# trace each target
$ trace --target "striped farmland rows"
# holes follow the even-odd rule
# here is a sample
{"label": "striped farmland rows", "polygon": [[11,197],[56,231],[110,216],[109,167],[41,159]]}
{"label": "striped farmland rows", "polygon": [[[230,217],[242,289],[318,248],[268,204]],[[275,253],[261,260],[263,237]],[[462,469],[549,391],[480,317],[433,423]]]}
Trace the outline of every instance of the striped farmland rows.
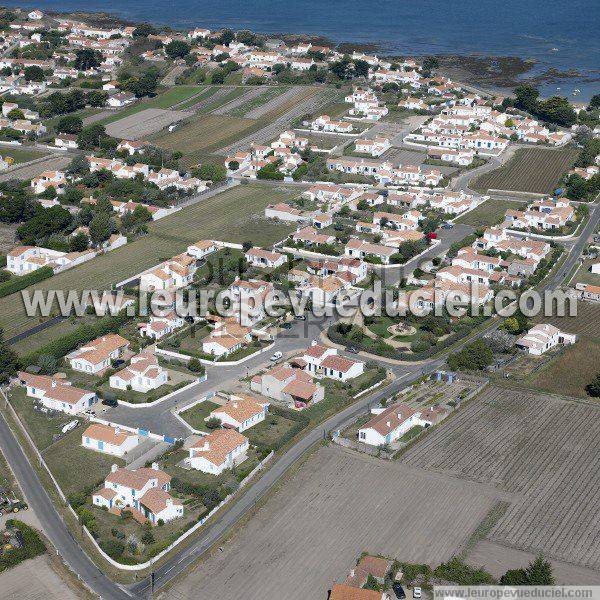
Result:
{"label": "striped farmland rows", "polygon": [[405,465],[445,472],[465,479],[494,484],[517,497],[491,532],[489,539],[508,546],[543,553],[547,556],[588,567],[600,568],[600,512],[600,463],[596,458],[600,450],[599,427],[600,407],[592,404],[574,402],[531,392],[491,387],[476,400],[407,453],[402,459]]}
{"label": "striped farmland rows", "polygon": [[538,322],[550,323],[558,327],[563,330],[582,336],[587,336],[591,338],[600,338],[600,329],[598,325],[600,322],[600,304],[594,304],[587,302],[577,301],[577,316],[572,317],[570,316],[552,316],[548,317],[540,315],[536,320]]}

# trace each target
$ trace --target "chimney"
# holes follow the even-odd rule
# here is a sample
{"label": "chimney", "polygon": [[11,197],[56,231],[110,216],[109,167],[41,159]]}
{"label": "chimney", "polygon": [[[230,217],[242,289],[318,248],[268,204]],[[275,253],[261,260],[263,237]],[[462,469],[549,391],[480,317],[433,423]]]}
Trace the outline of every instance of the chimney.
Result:
{"label": "chimney", "polygon": [[352,577],[352,579],[355,575],[355,569],[351,569],[350,573],[350,577]]}
{"label": "chimney", "polygon": [[233,407],[236,408],[238,408],[238,402],[236,401],[233,402]]}
{"label": "chimney", "polygon": [[117,471],[118,470],[118,466],[116,464],[112,464],[111,468],[111,472],[113,473]]}
{"label": "chimney", "polygon": [[158,464],[157,462],[153,462],[151,466],[153,470],[159,470]]}
{"label": "chimney", "polygon": [[173,505],[173,501],[172,498],[167,498],[166,500],[166,504],[167,506],[171,506]]}
{"label": "chimney", "polygon": [[51,386],[52,388],[56,388],[57,386],[57,381],[54,379],[52,379],[51,382]]}
{"label": "chimney", "polygon": [[115,428],[115,435],[120,435],[121,431],[120,427],[118,426],[116,427]]}
{"label": "chimney", "polygon": [[387,421],[386,424],[387,427],[391,427],[391,421]]}
{"label": "chimney", "polygon": [[207,451],[210,450],[210,442],[206,441],[204,443],[203,450]]}

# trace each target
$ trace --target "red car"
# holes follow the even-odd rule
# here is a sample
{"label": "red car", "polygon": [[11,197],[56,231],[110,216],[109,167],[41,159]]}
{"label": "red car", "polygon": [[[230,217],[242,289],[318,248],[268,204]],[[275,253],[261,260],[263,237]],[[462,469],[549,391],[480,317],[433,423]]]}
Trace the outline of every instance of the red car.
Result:
{"label": "red car", "polygon": [[430,240],[434,240],[438,238],[438,237],[437,233],[433,232],[429,232],[431,233],[426,234],[426,237]]}

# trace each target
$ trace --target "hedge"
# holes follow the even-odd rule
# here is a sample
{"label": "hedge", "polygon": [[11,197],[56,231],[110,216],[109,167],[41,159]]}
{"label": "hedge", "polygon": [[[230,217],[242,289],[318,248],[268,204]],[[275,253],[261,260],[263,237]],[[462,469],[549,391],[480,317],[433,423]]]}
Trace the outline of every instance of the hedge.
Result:
{"label": "hedge", "polygon": [[20,363],[23,368],[36,363],[40,355],[50,355],[60,359],[82,345],[96,338],[109,333],[116,333],[127,322],[129,318],[126,313],[105,317],[92,324],[88,324],[82,325],[73,331],[46,344],[35,351],[25,355],[20,358]]}
{"label": "hedge", "polygon": [[300,432],[310,424],[310,418],[306,415],[299,412],[276,405],[271,404],[268,410],[268,414],[279,416],[296,422],[295,426],[291,428],[283,435],[278,439],[276,443],[270,445],[253,442],[256,447],[266,452],[275,451],[284,446]]}
{"label": "hedge", "polygon": [[37,531],[32,528],[21,521],[13,519],[8,519],[5,525],[9,528],[15,528],[20,531],[23,539],[23,546],[20,548],[15,548],[3,552],[0,556],[0,572],[13,567],[24,561],[38,556],[46,552],[46,546]]}
{"label": "hedge", "polygon": [[16,276],[5,282],[0,285],[0,298],[10,295],[37,283],[49,278],[54,274],[52,268],[48,266],[44,266],[28,274],[21,276]]}

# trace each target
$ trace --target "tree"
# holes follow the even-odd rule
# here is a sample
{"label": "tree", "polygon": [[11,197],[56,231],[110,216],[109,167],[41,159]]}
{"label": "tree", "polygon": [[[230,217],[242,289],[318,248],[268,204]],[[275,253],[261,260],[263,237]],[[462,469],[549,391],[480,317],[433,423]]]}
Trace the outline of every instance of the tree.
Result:
{"label": "tree", "polygon": [[168,57],[173,59],[178,58],[182,58],[190,53],[190,46],[188,43],[178,40],[174,40],[168,43],[165,47],[165,51]]}
{"label": "tree", "polygon": [[230,29],[225,28],[227,29],[223,29],[219,37],[219,42],[223,45],[227,46],[234,40],[235,36],[234,32]]}
{"label": "tree", "polygon": [[150,24],[142,23],[135,28],[132,34],[134,38],[138,38],[147,37],[150,35],[156,35],[157,31],[155,27]]}
{"label": "tree", "polygon": [[221,420],[216,417],[211,417],[206,423],[207,428],[212,429],[216,429],[220,428],[221,424]]}
{"label": "tree", "polygon": [[527,575],[524,569],[520,568],[509,570],[501,576],[499,581],[500,585],[513,586],[519,586],[528,585]]}
{"label": "tree", "polygon": [[89,225],[90,237],[94,244],[99,244],[107,240],[113,232],[113,228],[114,224],[110,215],[105,212],[96,212]]}
{"label": "tree", "polygon": [[482,340],[478,340],[466,346],[460,351],[450,354],[447,361],[449,366],[452,370],[483,370],[493,363],[493,353],[490,347]]}
{"label": "tree", "polygon": [[70,134],[77,134],[82,130],[83,126],[83,120],[79,116],[75,115],[68,115],[61,118],[57,124],[56,129],[58,132]]}
{"label": "tree", "polygon": [[0,328],[0,384],[4,384],[8,383],[9,379],[16,374],[18,362],[17,356],[4,341],[3,330]]}
{"label": "tree", "polygon": [[174,40],[169,43],[164,48],[165,52],[170,58],[174,59],[178,58],[182,58],[189,54],[190,50],[190,46],[186,42],[178,40]]}
{"label": "tree", "polygon": [[525,111],[535,113],[537,108],[539,95],[539,91],[533,87],[528,85],[522,85],[515,88],[515,101],[514,103],[515,107]]}
{"label": "tree", "polygon": [[48,208],[42,208],[39,204],[35,207],[33,216],[28,220],[19,226],[16,233],[19,240],[26,245],[34,245],[37,241],[48,237],[53,234],[61,232],[71,226],[73,219],[71,213],[66,209],[61,206],[55,206]]}
{"label": "tree", "polygon": [[69,247],[71,252],[80,252],[84,251],[88,248],[89,244],[89,237],[82,231],[75,235],[70,237],[69,243]]}
{"label": "tree", "polygon": [[591,97],[588,107],[588,110],[593,110],[600,109],[600,94],[596,94]]}
{"label": "tree", "polygon": [[92,90],[87,94],[86,99],[87,103],[92,107],[100,107],[104,106],[108,98],[108,93],[104,91],[100,90]]}
{"label": "tree", "polygon": [[225,180],[227,175],[226,169],[223,164],[211,163],[205,163],[195,170],[195,176],[205,181],[220,182]]}
{"label": "tree", "polygon": [[21,120],[25,118],[24,114],[22,110],[18,108],[14,108],[8,112],[8,118],[12,120]]}
{"label": "tree", "polygon": [[550,563],[544,559],[543,555],[538,555],[534,561],[530,563],[526,570],[527,581],[527,585],[543,586],[554,585],[555,583]]}
{"label": "tree", "polygon": [[369,65],[366,61],[359,59],[354,61],[353,65],[354,77],[368,77],[369,71]]}
{"label": "tree", "polygon": [[82,71],[86,71],[100,66],[102,59],[101,54],[97,51],[87,48],[76,50],[74,64],[75,68]]}
{"label": "tree", "polygon": [[211,76],[211,83],[216,85],[220,85],[224,83],[226,75],[224,70],[220,68],[219,68],[212,71]]}
{"label": "tree", "polygon": [[66,172],[71,175],[87,175],[90,171],[90,164],[89,159],[83,155],[79,155],[74,157],[66,168]]}
{"label": "tree", "polygon": [[53,355],[49,354],[43,354],[38,357],[37,361],[37,365],[40,369],[43,374],[50,375],[54,375],[58,367],[57,360]]}
{"label": "tree", "polygon": [[99,146],[101,139],[107,136],[105,128],[102,124],[98,123],[93,124],[82,128],[77,137],[77,142],[80,148],[86,150],[91,150]]}
{"label": "tree", "polygon": [[331,63],[329,68],[330,72],[340,79],[344,80],[350,77],[352,73],[351,63],[350,59],[348,55],[344,55],[341,60]]}
{"label": "tree", "polygon": [[590,396],[595,397],[600,397],[600,372],[595,377],[590,383],[586,385],[586,391]]}
{"label": "tree", "polygon": [[38,66],[35,65],[26,67],[23,72],[24,76],[27,81],[41,82],[44,81],[45,75],[44,70]]}

